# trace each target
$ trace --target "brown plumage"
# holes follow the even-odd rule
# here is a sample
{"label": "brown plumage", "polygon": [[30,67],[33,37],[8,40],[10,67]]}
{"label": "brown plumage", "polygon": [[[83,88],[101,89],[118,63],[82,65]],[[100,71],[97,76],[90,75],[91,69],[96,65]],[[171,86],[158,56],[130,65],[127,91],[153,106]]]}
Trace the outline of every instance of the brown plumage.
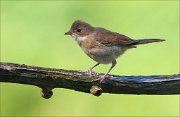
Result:
{"label": "brown plumage", "polygon": [[109,45],[128,45],[133,43],[134,41],[130,38],[124,35],[114,32],[109,31],[103,28],[96,28],[97,37],[96,37],[97,39],[96,40],[103,44],[107,45],[111,44]]}
{"label": "brown plumage", "polygon": [[112,32],[106,29],[97,27],[94,27],[87,23],[79,20],[76,20],[72,25],[70,29],[67,33],[64,34],[69,35],[70,35],[75,39],[86,54],[91,58],[97,62],[97,64],[90,68],[88,71],[92,74],[92,69],[100,64],[107,64],[112,63],[112,65],[111,67],[105,75],[101,78],[99,79],[103,80],[116,64],[116,59],[126,51],[127,49],[134,48],[137,46],[135,45],[151,43],[156,42],[160,42],[165,40],[159,39],[146,39],[134,40],[124,35],[114,32]]}

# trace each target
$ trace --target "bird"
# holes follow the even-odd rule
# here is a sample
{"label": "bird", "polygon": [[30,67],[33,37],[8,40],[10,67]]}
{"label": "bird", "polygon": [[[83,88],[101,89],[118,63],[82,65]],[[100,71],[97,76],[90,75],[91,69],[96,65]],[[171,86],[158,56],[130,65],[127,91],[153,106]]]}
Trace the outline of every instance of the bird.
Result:
{"label": "bird", "polygon": [[85,22],[81,20],[75,20],[72,24],[70,30],[64,34],[66,35],[70,35],[78,44],[87,56],[88,56],[92,59],[97,62],[94,66],[90,67],[87,72],[92,76],[92,70],[96,67],[101,64],[112,64],[111,66],[105,74],[99,78],[97,79],[101,81],[101,82],[107,77],[110,72],[115,66],[117,62],[116,59],[122,55],[126,50],[137,47],[137,45],[146,44],[155,42],[159,42],[166,41],[163,39],[140,39],[136,40],[122,34],[115,32],[113,32],[104,28],[99,27],[95,27],[86,22]]}

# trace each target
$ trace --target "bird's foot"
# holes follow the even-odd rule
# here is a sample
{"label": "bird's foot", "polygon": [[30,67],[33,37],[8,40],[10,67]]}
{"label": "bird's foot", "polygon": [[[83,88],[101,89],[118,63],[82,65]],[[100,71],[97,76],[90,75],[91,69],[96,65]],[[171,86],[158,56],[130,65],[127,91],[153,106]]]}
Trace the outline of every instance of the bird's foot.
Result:
{"label": "bird's foot", "polygon": [[90,76],[91,77],[95,76],[95,78],[98,74],[92,71],[92,69],[88,69],[87,72]]}
{"label": "bird's foot", "polygon": [[100,77],[99,78],[92,80],[95,81],[99,81],[100,83],[106,78]]}
{"label": "bird's foot", "polygon": [[92,81],[100,81],[101,84],[105,79],[106,77],[107,79],[108,74],[106,74]]}

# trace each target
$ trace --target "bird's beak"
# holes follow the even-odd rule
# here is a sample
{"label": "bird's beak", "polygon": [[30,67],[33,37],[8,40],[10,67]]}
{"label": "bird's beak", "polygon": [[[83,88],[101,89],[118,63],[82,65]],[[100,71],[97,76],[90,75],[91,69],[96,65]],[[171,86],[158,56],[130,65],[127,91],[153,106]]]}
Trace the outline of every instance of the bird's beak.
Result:
{"label": "bird's beak", "polygon": [[73,34],[69,31],[64,34],[65,35],[69,35]]}

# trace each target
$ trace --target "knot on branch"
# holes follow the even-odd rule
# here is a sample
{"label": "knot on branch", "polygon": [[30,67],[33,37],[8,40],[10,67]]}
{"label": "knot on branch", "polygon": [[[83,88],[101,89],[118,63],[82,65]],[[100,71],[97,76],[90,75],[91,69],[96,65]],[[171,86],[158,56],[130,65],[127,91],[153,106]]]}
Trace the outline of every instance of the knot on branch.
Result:
{"label": "knot on branch", "polygon": [[100,87],[96,86],[92,86],[90,90],[91,91],[89,92],[95,96],[100,96],[102,93],[102,89]]}
{"label": "knot on branch", "polygon": [[52,94],[53,96],[52,88],[41,88],[41,89],[40,93],[43,98],[47,99],[51,98]]}

